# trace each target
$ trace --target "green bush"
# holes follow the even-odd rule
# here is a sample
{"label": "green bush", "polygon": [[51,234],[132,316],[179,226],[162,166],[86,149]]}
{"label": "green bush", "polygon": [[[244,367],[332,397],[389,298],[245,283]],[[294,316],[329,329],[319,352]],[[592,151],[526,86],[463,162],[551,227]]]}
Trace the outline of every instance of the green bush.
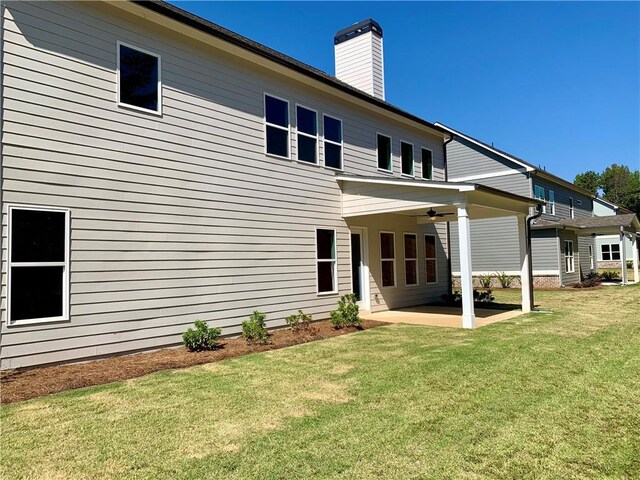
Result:
{"label": "green bush", "polygon": [[268,333],[266,327],[266,314],[263,313],[256,310],[250,316],[249,320],[243,321],[242,324],[242,336],[249,342],[257,342],[266,343],[268,338]]}
{"label": "green bush", "polygon": [[606,270],[608,271],[603,271],[600,275],[603,280],[607,280],[608,281],[619,278],[619,274],[615,271],[610,271]]}
{"label": "green bush", "polygon": [[[492,294],[492,289],[487,289],[489,290],[483,291],[473,290],[473,295],[474,303],[489,303],[494,302],[495,298]],[[458,306],[462,304],[462,295],[461,291],[454,291],[450,294],[443,294],[441,298],[443,302],[448,305],[453,305]]]}
{"label": "green bush", "polygon": [[496,277],[502,288],[510,288],[515,278],[515,277],[508,275],[504,272],[496,272]]}
{"label": "green bush", "polygon": [[341,297],[338,303],[338,310],[330,312],[331,322],[335,328],[342,328],[346,326],[356,326],[360,325],[361,321],[359,317],[359,308],[357,304],[357,298],[355,294],[346,294]]}
{"label": "green bush", "polygon": [[633,261],[631,260],[627,260],[626,263],[627,268],[629,269],[633,268]]}
{"label": "green bush", "polygon": [[481,287],[484,288],[490,288],[492,284],[492,280],[493,276],[491,274],[488,274],[484,275],[480,275],[477,277]]}
{"label": "green bush", "polygon": [[312,315],[306,314],[300,309],[297,314],[293,314],[285,318],[286,322],[293,331],[297,331],[301,329],[308,329],[312,320]]}
{"label": "green bush", "polygon": [[209,328],[205,322],[199,320],[195,320],[195,330],[190,328],[181,336],[186,347],[191,351],[214,350],[217,346],[219,337],[221,333],[221,329],[217,327]]}

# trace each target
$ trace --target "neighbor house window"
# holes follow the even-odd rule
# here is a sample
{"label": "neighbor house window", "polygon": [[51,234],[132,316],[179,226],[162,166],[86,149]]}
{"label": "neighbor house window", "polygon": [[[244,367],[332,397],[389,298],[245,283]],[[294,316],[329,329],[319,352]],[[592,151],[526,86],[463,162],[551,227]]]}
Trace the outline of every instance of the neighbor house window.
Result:
{"label": "neighbor house window", "polygon": [[296,109],[297,145],[297,156],[298,160],[315,164],[318,164],[317,153],[317,145],[318,147],[317,136],[318,131],[317,124],[317,112],[297,104]]}
{"label": "neighbor house window", "polygon": [[281,99],[265,94],[265,125],[266,147],[266,153],[280,157],[289,158],[290,131],[289,126],[289,102],[285,100]]}
{"label": "neighbor house window", "polygon": [[565,273],[574,273],[575,269],[574,262],[574,256],[573,241],[564,241],[565,253],[564,251],[565,261]]}
{"label": "neighbor house window", "polygon": [[401,161],[402,169],[401,171],[403,175],[414,176],[414,156],[413,145],[409,143],[405,142],[401,142]]}
{"label": "neighbor house window", "polygon": [[433,180],[433,155],[431,150],[425,149],[423,147],[421,151],[422,155],[422,175],[423,179]]}
{"label": "neighbor house window", "polygon": [[555,215],[555,198],[554,191],[549,189],[548,194],[548,205],[549,209],[548,211],[551,215]]}
{"label": "neighbor house window", "polygon": [[590,270],[594,270],[595,267],[594,258],[593,246],[589,244],[588,249],[590,266]]}
{"label": "neighbor house window", "polygon": [[392,141],[390,137],[381,134],[377,134],[377,149],[378,169],[385,171],[392,172]]}
{"label": "neighbor house window", "polygon": [[574,203],[574,199],[571,197],[570,196],[568,200],[569,204],[569,208],[570,218],[575,218]]}
{"label": "neighbor house window", "polygon": [[118,101],[120,105],[156,113],[161,113],[161,81],[160,56],[138,48],[118,43]]}
{"label": "neighbor house window", "polygon": [[426,279],[426,283],[437,283],[437,268],[436,239],[435,235],[426,234],[425,237],[425,257]]}
{"label": "neighbor house window", "polygon": [[405,286],[413,286],[418,284],[417,263],[417,235],[410,233],[404,233],[404,245],[405,267]]}
{"label": "neighbor house window", "polygon": [[381,232],[380,235],[381,257],[382,283],[382,287],[391,287],[395,286],[395,234],[390,232]]}
{"label": "neighbor house window", "polygon": [[342,170],[343,166],[343,142],[342,121],[324,114],[323,119],[324,145],[324,162],[325,166],[333,169]]}
{"label": "neighbor house window", "polygon": [[336,231],[332,229],[316,229],[317,279],[318,293],[337,293],[337,283]]}
{"label": "neighbor house window", "polygon": [[544,187],[536,185],[534,188],[534,194],[535,198],[543,201],[544,202],[542,208],[543,213],[546,213],[546,204],[545,191]]}
{"label": "neighbor house window", "polygon": [[67,210],[9,206],[9,253],[8,257],[9,285],[9,322],[55,321],[68,318],[68,277],[69,215]]}
{"label": "neighbor house window", "polygon": [[614,243],[616,244],[601,244],[601,256],[603,261],[618,261],[621,259],[620,248],[620,244]]}

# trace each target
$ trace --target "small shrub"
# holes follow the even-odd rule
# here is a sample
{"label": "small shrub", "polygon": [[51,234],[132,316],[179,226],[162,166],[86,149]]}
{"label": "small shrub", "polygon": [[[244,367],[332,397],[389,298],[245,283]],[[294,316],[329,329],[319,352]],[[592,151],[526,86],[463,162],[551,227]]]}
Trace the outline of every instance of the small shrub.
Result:
{"label": "small shrub", "polygon": [[516,277],[508,275],[504,272],[496,272],[496,277],[502,288],[510,288],[515,278]]}
{"label": "small shrub", "polygon": [[489,289],[485,291],[478,291],[474,290],[473,294],[474,298],[474,302],[479,303],[489,303],[493,302],[496,298],[492,295],[492,291],[493,290]]}
{"label": "small shrub", "polygon": [[633,261],[631,260],[627,260],[626,263],[627,268],[629,269],[633,268]]}
{"label": "small shrub", "polygon": [[341,297],[338,303],[338,310],[330,312],[331,321],[335,329],[336,328],[342,328],[346,326],[356,326],[360,325],[361,321],[359,317],[359,308],[357,304],[357,298],[355,294],[346,294]]}
{"label": "small shrub", "polygon": [[[487,289],[489,290],[483,291],[473,290],[473,295],[474,303],[489,303],[494,302],[495,298],[492,294],[492,289]],[[455,291],[450,294],[443,294],[441,298],[444,303],[448,305],[461,305],[462,301],[462,295],[461,291]]]}
{"label": "small shrub", "polygon": [[181,336],[186,347],[191,351],[214,350],[217,346],[218,339],[221,333],[221,329],[217,327],[209,328],[205,322],[196,319],[195,324],[195,330],[190,328]]}
{"label": "small shrub", "polygon": [[268,333],[266,327],[266,314],[263,313],[256,310],[250,316],[249,320],[243,321],[242,324],[242,335],[248,343],[257,342],[266,343],[268,338]]}
{"label": "small shrub", "polygon": [[588,274],[583,281],[576,283],[571,286],[574,288],[592,288],[601,285],[601,277],[597,274]]}
{"label": "small shrub", "polygon": [[298,331],[302,329],[308,330],[312,319],[312,315],[306,314],[300,309],[297,314],[293,314],[285,318],[286,322],[293,331]]}
{"label": "small shrub", "polygon": [[619,278],[619,274],[617,272],[613,271],[603,271],[600,275],[603,280],[607,280],[608,281],[613,280]]}
{"label": "small shrub", "polygon": [[490,288],[492,284],[492,281],[493,277],[490,273],[485,275],[480,275],[477,277],[480,285],[483,288]]}

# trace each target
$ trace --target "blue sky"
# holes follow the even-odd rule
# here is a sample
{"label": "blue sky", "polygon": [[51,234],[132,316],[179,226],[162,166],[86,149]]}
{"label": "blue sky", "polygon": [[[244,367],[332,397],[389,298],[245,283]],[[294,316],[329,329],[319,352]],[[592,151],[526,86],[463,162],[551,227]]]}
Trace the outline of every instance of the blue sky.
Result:
{"label": "blue sky", "polygon": [[591,169],[599,171],[612,163],[626,164],[633,169],[640,169],[640,2],[241,2],[173,2],[178,6],[329,73],[334,74],[333,36],[336,31],[370,16],[380,23],[384,32],[386,100],[430,121],[439,121],[509,152],[570,180],[578,173]]}

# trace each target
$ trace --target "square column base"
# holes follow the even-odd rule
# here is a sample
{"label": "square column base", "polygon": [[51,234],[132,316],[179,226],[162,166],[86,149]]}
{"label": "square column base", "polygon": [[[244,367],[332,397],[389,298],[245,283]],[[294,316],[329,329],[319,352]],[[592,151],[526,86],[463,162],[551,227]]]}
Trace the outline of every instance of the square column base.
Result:
{"label": "square column base", "polygon": [[475,314],[463,314],[462,317],[462,327],[466,329],[472,329],[476,327],[476,319]]}

